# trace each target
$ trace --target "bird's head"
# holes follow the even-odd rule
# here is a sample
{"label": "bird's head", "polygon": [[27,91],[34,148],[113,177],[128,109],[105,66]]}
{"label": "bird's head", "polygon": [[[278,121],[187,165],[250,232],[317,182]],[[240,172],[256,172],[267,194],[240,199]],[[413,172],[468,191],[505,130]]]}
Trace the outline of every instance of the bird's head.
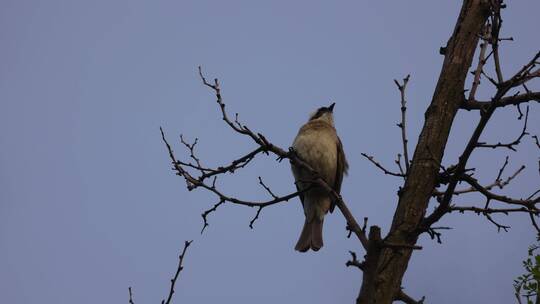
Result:
{"label": "bird's head", "polygon": [[322,120],[327,122],[333,126],[334,125],[333,114],[333,109],[335,105],[335,103],[333,103],[327,107],[321,107],[314,112],[310,117],[309,121],[316,120]]}

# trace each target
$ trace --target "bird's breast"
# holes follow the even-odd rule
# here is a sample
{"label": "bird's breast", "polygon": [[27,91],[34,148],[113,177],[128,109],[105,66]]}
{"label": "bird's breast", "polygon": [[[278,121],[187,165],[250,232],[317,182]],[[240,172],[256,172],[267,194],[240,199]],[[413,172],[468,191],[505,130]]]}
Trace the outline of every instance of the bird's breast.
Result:
{"label": "bird's breast", "polygon": [[337,163],[337,148],[335,131],[331,130],[319,130],[314,131],[306,130],[299,132],[293,143],[293,147],[297,154],[324,178],[327,183],[333,184],[335,179]]}

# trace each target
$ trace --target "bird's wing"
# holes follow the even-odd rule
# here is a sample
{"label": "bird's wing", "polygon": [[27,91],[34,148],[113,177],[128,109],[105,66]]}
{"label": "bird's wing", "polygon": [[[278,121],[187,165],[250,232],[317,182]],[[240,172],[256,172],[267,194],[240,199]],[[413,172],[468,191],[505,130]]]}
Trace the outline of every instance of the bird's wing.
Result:
{"label": "bird's wing", "polygon": [[[337,152],[336,173],[335,180],[333,188],[339,195],[344,174],[347,174],[349,165],[346,159],[341,141],[338,136],[336,146]],[[333,211],[335,207],[335,202],[333,202],[330,208],[330,212],[334,212]]]}
{"label": "bird's wing", "polygon": [[[303,207],[304,207],[304,194],[302,193],[300,193],[299,196],[300,199]],[[301,191],[301,190],[296,183],[295,183],[297,191]]]}
{"label": "bird's wing", "polygon": [[[299,184],[298,180],[300,175],[296,166],[292,165],[291,168],[293,172],[293,175],[295,179],[295,184],[297,191],[301,191],[302,189],[299,187],[298,182]],[[304,194],[300,192],[299,197],[302,203],[303,206],[304,204]]]}

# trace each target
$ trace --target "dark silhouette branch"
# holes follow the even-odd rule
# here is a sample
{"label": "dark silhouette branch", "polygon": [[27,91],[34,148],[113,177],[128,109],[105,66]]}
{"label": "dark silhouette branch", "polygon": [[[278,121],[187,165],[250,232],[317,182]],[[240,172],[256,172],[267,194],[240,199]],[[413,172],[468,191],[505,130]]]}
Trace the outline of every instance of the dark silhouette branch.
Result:
{"label": "dark silhouette branch", "polygon": [[[163,130],[160,128],[162,139],[166,146],[173,165],[173,169],[181,176],[185,179],[188,190],[192,190],[196,188],[203,188],[217,195],[220,201],[251,207],[258,207],[256,215],[250,222],[251,229],[255,221],[259,216],[262,209],[268,206],[287,201],[303,193],[299,191],[283,196],[276,196],[271,200],[260,202],[256,202],[240,199],[226,195],[216,187],[214,182],[211,186],[203,181],[208,177],[215,176],[236,169],[240,166],[245,166],[257,154],[261,152],[274,154],[278,160],[289,159],[290,162],[310,172],[315,176],[318,176],[317,172],[301,159],[291,150],[287,152],[271,143],[265,136],[260,133],[255,133],[248,126],[241,124],[238,120],[238,114],[235,115],[235,121],[231,121],[227,113],[225,104],[223,101],[221,91],[218,80],[214,79],[213,85],[207,81],[202,72],[202,68],[199,66],[199,74],[204,85],[210,88],[215,92],[216,100],[221,110],[222,120],[237,133],[250,137],[259,147],[255,150],[245,155],[240,159],[236,159],[228,166],[216,169],[205,168],[200,177],[196,178],[187,171],[187,167],[197,167],[200,162],[196,162],[196,165],[186,166],[184,162],[177,161],[171,146],[167,141]],[[339,194],[334,191],[322,178],[319,177],[311,182],[328,191],[330,195],[346,219],[348,229],[354,232],[364,247],[367,247],[368,240],[365,234]],[[209,213],[216,211],[217,207],[223,203],[218,203],[212,208],[203,213],[204,224],[203,229],[208,226],[206,219]],[[188,143],[188,149],[192,151],[191,147]]]}
{"label": "dark silhouette branch", "polygon": [[520,144],[524,136],[529,135],[527,131],[527,126],[529,111],[529,107],[527,107],[525,117],[524,124],[522,130],[522,131],[518,137],[513,141],[509,143],[502,143],[500,142],[496,144],[487,144],[483,142],[479,142],[476,147],[491,148],[498,148],[500,147],[509,149],[513,151],[516,151],[516,146]]}
{"label": "dark silhouette branch", "polygon": [[[530,80],[528,72],[531,68],[535,66],[535,62],[540,56],[540,51],[521,69],[508,80],[501,83],[499,83],[497,91],[490,105],[485,109],[483,109],[481,118],[469,140],[467,145],[460,157],[458,163],[455,167],[454,173],[450,178],[448,185],[439,205],[434,212],[425,219],[422,224],[423,227],[428,227],[439,220],[445,213],[449,212],[449,208],[452,197],[455,193],[458,182],[463,180],[470,181],[464,174],[467,163],[475,148],[479,146],[479,139],[485,128],[488,122],[497,108],[500,102],[509,91],[509,90],[522,84],[524,79]],[[479,191],[486,188],[472,186]],[[518,141],[522,138],[524,130],[518,139]],[[523,127],[526,128],[526,122]]]}
{"label": "dark silhouette branch", "polygon": [[[506,155],[505,161],[503,165],[499,170],[498,174],[494,181],[490,184],[482,187],[487,190],[490,190],[496,187],[502,189],[508,185],[509,185],[511,181],[515,179],[526,167],[523,165],[519,168],[511,175],[504,180],[501,178],[503,173],[505,169],[508,164],[509,157]],[[477,192],[478,190],[473,187],[462,189],[457,189],[454,191],[454,195],[458,196],[458,195]],[[445,193],[435,190],[433,194],[436,197],[441,201],[444,194]]]}
{"label": "dark silhouette branch", "polygon": [[455,211],[462,213],[469,211],[478,214],[486,214],[501,213],[507,215],[510,213],[515,212],[521,212],[530,213],[536,215],[538,215],[540,211],[534,209],[532,210],[525,207],[513,208],[503,208],[499,209],[485,208],[481,208],[473,206],[451,206],[450,208],[450,212]]}
{"label": "dark silhouette branch", "polygon": [[400,92],[401,100],[401,122],[396,125],[401,129],[403,149],[403,153],[405,165],[405,174],[409,173],[409,165],[410,167],[408,152],[408,141],[406,133],[406,109],[407,111],[405,93],[408,82],[410,78],[410,74],[403,78],[403,82],[401,85],[397,80],[393,79]]}
{"label": "dark silhouette branch", "polygon": [[487,199],[494,200],[505,203],[514,205],[518,205],[532,209],[536,209],[535,204],[540,202],[540,197],[533,200],[519,199],[511,198],[503,195],[499,195],[492,192],[488,190],[484,187],[480,185],[476,179],[468,175],[461,175],[460,180],[467,182],[470,185],[476,190],[485,196]]}
{"label": "dark silhouette branch", "polygon": [[[342,197],[291,149],[285,150],[273,144],[263,134],[253,131],[239,120],[238,112],[232,121],[227,112],[218,80],[208,81],[199,66],[199,75],[204,85],[212,90],[220,107],[222,120],[235,132],[249,138],[257,147],[219,168],[204,167],[195,152],[196,140],[191,144],[180,138],[181,143],[187,148],[191,162],[177,160],[161,129],[161,134],[168,151],[175,172],[184,178],[188,190],[203,189],[217,196],[218,202],[202,214],[204,223],[203,230],[208,226],[207,217],[225,203],[257,208],[256,213],[249,223],[251,229],[265,207],[285,202],[303,193],[298,191],[283,196],[274,193],[260,176],[257,183],[270,195],[271,199],[257,202],[229,196],[216,186],[216,179],[225,174],[247,166],[261,153],[276,156],[278,163],[287,158],[290,163],[307,171],[316,178],[307,182],[326,191],[344,216],[349,236],[354,233],[366,252],[364,261],[359,261],[355,253],[351,251],[351,259],[345,265],[363,270],[363,281],[356,303],[390,303],[395,300],[407,303],[423,303],[424,297],[418,302],[403,292],[401,282],[413,251],[423,248],[416,244],[420,234],[424,233],[441,243],[441,231],[451,227],[434,227],[435,223],[448,213],[474,213],[482,215],[500,230],[509,229],[492,218],[492,214],[527,214],[536,230],[540,233],[536,218],[540,212],[536,205],[540,202],[540,189],[525,199],[515,198],[493,192],[495,188],[503,189],[524,170],[522,166],[505,179],[501,178],[509,161],[507,156],[493,183],[483,186],[471,175],[476,171],[468,163],[476,148],[506,148],[514,150],[527,134],[527,127],[529,111],[527,107],[523,129],[517,139],[509,143],[488,144],[480,141],[486,127],[496,111],[510,105],[515,105],[522,116],[520,105],[534,101],[540,102],[540,92],[531,92],[526,85],[530,80],[540,77],[539,52],[511,77],[505,80],[499,54],[499,42],[512,39],[499,37],[502,21],[500,10],[505,7],[500,0],[465,0],[453,33],[446,46],[440,52],[445,56],[441,73],[430,104],[425,114],[425,121],[413,155],[409,160],[406,126],[406,105],[405,92],[410,76],[405,77],[402,83],[395,81],[401,96],[401,138],[404,154],[398,154],[395,161],[400,173],[390,171],[368,154],[360,154],[386,174],[404,178],[404,183],[399,192],[399,200],[388,234],[383,238],[379,227],[371,226],[366,237],[367,218],[362,228],[351,213]],[[480,118],[458,160],[454,165],[446,167],[441,163],[453,122],[460,109],[480,111]],[[479,193],[486,199],[483,207],[464,205],[457,206],[452,202],[456,196],[467,193]],[[469,97],[464,96],[464,89],[467,72],[471,66],[479,39],[483,39]],[[477,101],[475,96],[482,76],[494,85],[495,91],[490,101]],[[492,78],[486,74],[483,68],[492,60],[496,76]],[[433,213],[426,215],[427,207],[434,196],[438,203]],[[508,96],[519,87],[525,88],[525,93]],[[467,183],[467,188],[458,189],[458,184]],[[538,137],[533,135],[536,145],[540,148]],[[492,204],[507,204],[506,208]]]}
{"label": "dark silhouette branch", "polygon": [[132,295],[132,288],[130,287],[128,288],[129,294],[129,304],[134,304],[133,298]]}
{"label": "dark silhouette branch", "polygon": [[491,26],[487,23],[484,28],[484,31],[481,37],[483,41],[480,45],[480,49],[478,62],[476,70],[474,74],[474,78],[471,89],[469,94],[468,101],[474,100],[477,89],[480,84],[480,80],[484,66],[486,62],[486,58],[485,54],[489,44],[488,42],[491,38]]}
{"label": "dark silhouette branch", "polygon": [[402,303],[411,304],[423,304],[425,299],[425,297],[422,297],[419,301],[415,300],[404,292],[402,288],[398,291],[398,292],[394,299],[394,300],[404,302]]}
{"label": "dark silhouette branch", "polygon": [[[407,176],[403,173],[396,173],[389,170],[388,170],[378,162],[375,159],[374,161],[374,157],[366,154],[367,153],[361,153],[361,155],[367,159],[373,164],[384,172],[384,174],[400,177],[404,177]],[[401,166],[399,160],[395,162],[397,162],[399,166]]]}
{"label": "dark silhouette branch", "polygon": [[[500,108],[505,107],[511,105],[515,105],[515,106],[532,101],[540,102],[540,92],[531,92],[527,93],[510,96],[504,97],[497,102],[496,107]],[[483,110],[488,108],[494,104],[490,101],[483,101],[472,100],[468,101],[464,101],[461,106],[462,109],[469,110]]]}
{"label": "dark silhouette branch", "polygon": [[348,260],[346,263],[346,267],[356,267],[361,270],[363,271],[365,268],[365,264],[357,259],[357,256],[355,252],[353,251],[349,251],[349,252],[351,256],[351,260]]}
{"label": "dark silhouette branch", "polygon": [[170,302],[172,298],[175,291],[174,290],[175,285],[180,273],[183,269],[183,262],[185,254],[192,241],[185,241],[183,250],[182,251],[179,257],[179,260],[178,267],[174,276],[171,280],[171,284],[170,288],[169,293],[166,300],[162,300],[161,304],[170,304]]}

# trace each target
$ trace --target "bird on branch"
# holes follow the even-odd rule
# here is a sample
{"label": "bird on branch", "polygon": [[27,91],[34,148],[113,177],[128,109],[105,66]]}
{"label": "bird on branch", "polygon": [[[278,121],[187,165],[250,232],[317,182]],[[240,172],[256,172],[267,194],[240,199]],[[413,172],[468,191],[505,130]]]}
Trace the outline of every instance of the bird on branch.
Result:
{"label": "bird on branch", "polygon": [[300,194],[305,216],[304,228],[294,249],[304,253],[310,249],[317,251],[323,247],[323,224],[325,214],[333,211],[335,205],[329,193],[324,189],[314,184],[313,181],[320,177],[339,194],[344,174],[347,174],[348,164],[343,150],[343,146],[334,126],[333,110],[335,102],[329,106],[320,108],[310,116],[309,121],[301,127],[292,145],[294,152],[314,170],[319,174],[313,177],[313,173],[292,164],[292,171],[298,191],[308,190]]}

